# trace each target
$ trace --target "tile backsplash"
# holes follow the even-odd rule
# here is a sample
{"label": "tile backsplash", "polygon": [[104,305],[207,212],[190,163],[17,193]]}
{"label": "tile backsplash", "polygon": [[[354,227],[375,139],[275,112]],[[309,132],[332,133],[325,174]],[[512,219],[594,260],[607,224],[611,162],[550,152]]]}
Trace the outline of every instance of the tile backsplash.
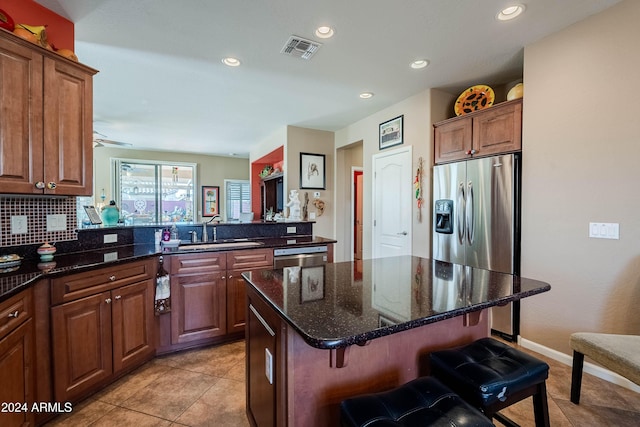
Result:
{"label": "tile backsplash", "polygon": [[[77,214],[75,197],[25,197],[0,196],[0,247],[33,244],[47,242],[55,242],[77,240]],[[26,232],[12,234],[11,220],[12,216],[26,217]],[[47,231],[47,215],[58,215],[52,225],[57,231]],[[62,215],[66,215],[66,221],[59,221]]]}

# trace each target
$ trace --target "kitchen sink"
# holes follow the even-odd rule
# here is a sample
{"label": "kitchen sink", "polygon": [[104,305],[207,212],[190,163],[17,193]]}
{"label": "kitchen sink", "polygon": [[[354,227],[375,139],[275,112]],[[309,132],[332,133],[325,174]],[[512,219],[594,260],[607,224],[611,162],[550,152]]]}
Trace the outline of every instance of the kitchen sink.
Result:
{"label": "kitchen sink", "polygon": [[199,243],[183,245],[179,245],[179,251],[189,251],[210,250],[230,248],[241,248],[261,246],[264,244],[260,242],[244,240],[240,240],[238,241],[223,241],[217,242]]}

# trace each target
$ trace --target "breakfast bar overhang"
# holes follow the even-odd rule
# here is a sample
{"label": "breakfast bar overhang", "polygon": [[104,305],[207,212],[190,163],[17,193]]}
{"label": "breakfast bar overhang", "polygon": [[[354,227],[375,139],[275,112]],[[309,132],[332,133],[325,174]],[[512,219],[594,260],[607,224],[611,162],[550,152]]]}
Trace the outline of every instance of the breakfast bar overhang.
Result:
{"label": "breakfast bar overhang", "polygon": [[490,335],[490,307],[518,300],[550,290],[550,285],[541,281],[412,256],[404,256],[327,264],[322,266],[259,270],[242,273],[247,283],[246,365],[247,387],[247,413],[252,426],[318,426],[339,425],[339,404],[343,399],[363,393],[387,390],[429,373],[428,355],[433,351],[468,343]]}

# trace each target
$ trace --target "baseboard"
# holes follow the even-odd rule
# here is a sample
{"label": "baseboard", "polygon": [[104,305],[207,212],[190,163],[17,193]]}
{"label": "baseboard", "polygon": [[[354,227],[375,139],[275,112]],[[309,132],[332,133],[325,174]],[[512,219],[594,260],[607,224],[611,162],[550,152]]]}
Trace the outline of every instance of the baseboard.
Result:
{"label": "baseboard", "polygon": [[[588,373],[604,380],[634,391],[640,394],[640,386],[621,376],[596,364],[590,363],[585,360],[583,368],[583,373]],[[518,344],[525,348],[534,351],[568,366],[572,366],[572,356],[570,356],[521,337],[519,335],[518,340]]]}

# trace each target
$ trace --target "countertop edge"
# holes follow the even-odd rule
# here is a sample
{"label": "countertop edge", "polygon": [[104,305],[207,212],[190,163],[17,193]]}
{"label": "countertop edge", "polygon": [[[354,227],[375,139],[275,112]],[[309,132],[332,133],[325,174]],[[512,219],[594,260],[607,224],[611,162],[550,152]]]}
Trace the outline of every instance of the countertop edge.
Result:
{"label": "countertop edge", "polygon": [[542,285],[538,288],[497,299],[493,301],[476,304],[423,318],[379,328],[369,332],[351,336],[328,338],[313,337],[303,330],[284,313],[258,287],[254,285],[244,272],[242,276],[246,282],[255,292],[274,312],[300,335],[306,343],[315,348],[329,350],[344,348],[353,345],[364,345],[367,341],[429,324],[497,306],[501,306],[531,296],[543,293],[551,290],[551,286],[544,282],[538,282]]}

